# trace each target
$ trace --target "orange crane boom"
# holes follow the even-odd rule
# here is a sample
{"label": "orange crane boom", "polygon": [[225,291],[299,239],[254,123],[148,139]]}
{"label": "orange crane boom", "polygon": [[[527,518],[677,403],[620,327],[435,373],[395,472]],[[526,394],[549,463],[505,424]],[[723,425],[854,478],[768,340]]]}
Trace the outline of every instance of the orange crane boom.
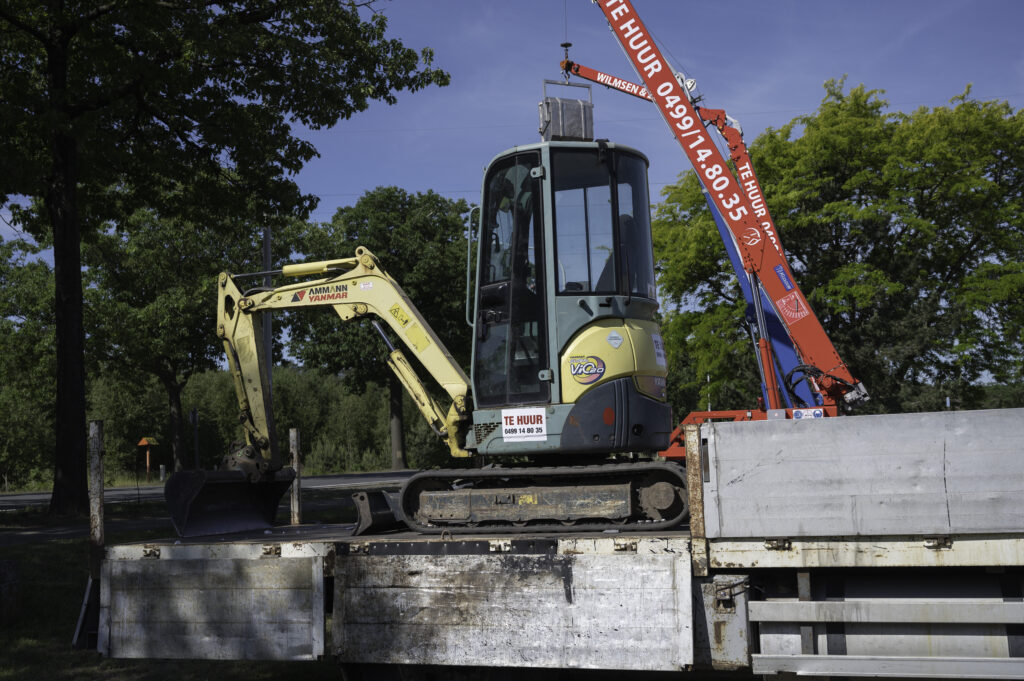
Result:
{"label": "orange crane boom", "polygon": [[[601,0],[599,5],[616,37],[643,83],[644,87],[690,162],[698,178],[735,239],[744,268],[753,275],[787,329],[797,352],[804,361],[820,370],[821,374],[811,378],[820,394],[834,404],[841,399],[851,404],[866,398],[866,391],[839,356],[832,343],[795,281],[783,253],[773,223],[764,224],[758,219],[768,214],[761,200],[756,207],[738,179],[730,172],[724,158],[701,123],[702,117],[667,62],[629,0]],[[728,128],[714,110],[708,115],[718,128]],[[741,176],[746,181],[753,179],[753,168],[747,167],[750,177]],[[755,180],[750,186],[761,192]],[[628,92],[632,87],[618,88]]]}

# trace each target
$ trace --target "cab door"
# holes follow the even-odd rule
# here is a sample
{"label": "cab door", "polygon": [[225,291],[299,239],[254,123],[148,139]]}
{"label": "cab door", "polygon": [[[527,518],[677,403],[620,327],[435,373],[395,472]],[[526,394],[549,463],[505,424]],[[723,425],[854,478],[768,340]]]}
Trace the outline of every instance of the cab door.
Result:
{"label": "cab door", "polygon": [[517,404],[545,403],[550,401],[550,382],[539,375],[548,368],[542,217],[542,182],[539,172],[530,172],[540,167],[539,151],[509,155],[494,162],[485,176],[482,223],[478,254],[478,283],[473,361],[473,379],[475,400],[477,407],[492,407]]}

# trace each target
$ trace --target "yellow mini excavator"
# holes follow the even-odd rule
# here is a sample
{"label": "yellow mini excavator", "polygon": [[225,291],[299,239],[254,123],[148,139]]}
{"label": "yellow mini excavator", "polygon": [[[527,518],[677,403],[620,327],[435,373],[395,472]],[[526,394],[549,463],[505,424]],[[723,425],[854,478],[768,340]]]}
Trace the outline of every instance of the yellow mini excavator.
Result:
{"label": "yellow mini excavator", "polygon": [[[479,468],[423,471],[403,484],[397,515],[418,532],[587,531],[609,528],[656,530],[679,524],[687,514],[683,468],[655,458],[667,446],[674,423],[666,398],[666,358],[655,315],[657,307],[650,225],[646,157],[632,149],[603,141],[568,141],[558,138],[505,151],[490,162],[484,178],[479,223],[476,227],[477,255],[471,374],[468,378],[377,257],[361,246],[351,258],[284,266],[282,275],[302,278],[272,290],[244,293],[230,274],[219,275],[218,327],[235,380],[246,444],[226,457],[221,471],[176,473],[165,490],[177,530],[186,536],[260,527],[272,522],[279,500],[295,476],[279,454],[267,397],[268,359],[263,352],[261,313],[271,309],[330,308],[344,321],[371,318],[391,351],[389,364],[454,457],[476,456]],[[430,397],[402,350],[415,355],[452,402],[447,410]]]}

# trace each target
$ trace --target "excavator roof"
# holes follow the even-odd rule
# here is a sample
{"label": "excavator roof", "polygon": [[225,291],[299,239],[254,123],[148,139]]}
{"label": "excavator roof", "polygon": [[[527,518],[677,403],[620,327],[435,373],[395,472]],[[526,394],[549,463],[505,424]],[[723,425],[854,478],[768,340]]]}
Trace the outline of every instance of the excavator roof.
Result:
{"label": "excavator roof", "polygon": [[488,167],[497,160],[511,154],[532,151],[546,148],[597,149],[603,144],[605,148],[628,152],[641,157],[649,166],[649,160],[645,154],[635,148],[601,139],[591,141],[565,141],[561,140],[551,141],[545,141],[524,145],[518,145],[505,150],[494,156],[488,164]]}

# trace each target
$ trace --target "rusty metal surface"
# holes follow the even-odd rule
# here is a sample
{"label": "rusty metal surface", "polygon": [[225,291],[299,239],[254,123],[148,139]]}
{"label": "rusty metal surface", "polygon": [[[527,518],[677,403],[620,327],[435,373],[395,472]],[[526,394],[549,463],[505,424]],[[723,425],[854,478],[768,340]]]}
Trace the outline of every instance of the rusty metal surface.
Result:
{"label": "rusty metal surface", "polygon": [[523,522],[536,520],[549,521],[563,520],[572,521],[595,518],[626,519],[632,515],[631,490],[629,483],[620,484],[590,485],[585,487],[567,486],[513,488],[462,489],[423,492],[420,496],[419,520],[432,523],[451,522],[455,521],[475,523],[496,521]]}
{"label": "rusty metal surface", "polygon": [[[337,555],[332,650],[344,662],[370,663],[679,671],[693,662],[688,540],[651,539],[635,535],[619,537],[581,537],[533,542],[507,538],[458,540],[441,543],[466,552],[408,554],[409,546],[393,546],[394,553],[363,553],[356,543],[352,553]],[[425,547],[440,542],[409,542]]]}
{"label": "rusty metal surface", "polygon": [[704,489],[702,473],[704,454],[701,443],[700,425],[691,424],[684,426],[684,437],[687,454],[686,461],[686,468],[687,490],[689,497],[690,524],[691,535],[696,538],[705,538],[704,501]]}
{"label": "rusty metal surface", "polygon": [[[553,532],[565,533],[609,530],[651,532],[671,529],[680,525],[688,515],[685,473],[681,467],[673,463],[639,461],[634,463],[560,467],[495,468],[425,471],[409,479],[403,486],[401,493],[401,514],[410,528],[426,534],[441,533],[467,534]],[[639,501],[630,505],[634,514],[627,518],[602,519],[601,508],[589,513],[574,509],[574,517],[579,518],[520,520],[520,510],[511,507],[521,504],[510,504],[506,515],[496,514],[493,521],[474,522],[453,516],[466,516],[466,509],[451,508],[452,519],[435,518],[433,522],[421,512],[421,501],[439,491],[470,490],[519,490],[529,494],[536,494],[536,488],[573,488],[567,492],[586,499],[585,489],[624,482],[630,484]],[[649,515],[651,509],[644,506],[640,489],[666,481],[675,491],[676,503],[669,509],[659,510]]]}
{"label": "rusty metal surface", "polygon": [[689,513],[689,527],[693,538],[692,549],[692,567],[694,576],[703,577],[708,575],[708,546],[705,538],[704,483],[703,471],[706,460],[706,454],[702,446],[700,426],[695,424],[688,424],[683,427],[685,449],[687,453],[686,462],[686,472]]}
{"label": "rusty metal surface", "polygon": [[735,670],[747,668],[750,663],[750,644],[751,636],[748,618],[748,605],[750,601],[750,584],[748,575],[716,575],[712,578],[696,580],[693,585],[695,662],[699,667],[720,670]]}

